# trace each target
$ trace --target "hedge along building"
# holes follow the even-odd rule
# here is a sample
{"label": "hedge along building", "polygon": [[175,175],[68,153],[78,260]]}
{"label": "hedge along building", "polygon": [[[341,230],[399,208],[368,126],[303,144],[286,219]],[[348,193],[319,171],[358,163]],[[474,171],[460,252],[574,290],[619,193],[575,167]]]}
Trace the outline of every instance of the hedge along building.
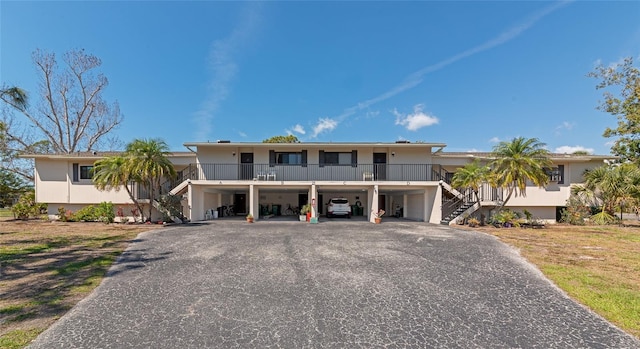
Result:
{"label": "hedge along building", "polygon": [[[237,215],[251,214],[258,220],[266,214],[280,214],[288,207],[300,207],[307,203],[312,204],[312,217],[325,215],[327,202],[333,197],[345,197],[352,204],[359,204],[364,218],[373,223],[375,213],[382,209],[390,215],[398,215],[406,219],[435,223],[452,223],[457,217],[497,207],[502,201],[502,190],[485,185],[480,189],[481,207],[467,194],[451,187],[450,182],[455,170],[476,159],[486,162],[490,161],[490,153],[466,152],[462,153],[444,152],[445,143],[411,143],[407,142],[385,143],[243,143],[220,141],[213,143],[207,142],[185,143],[188,152],[174,152],[169,156],[178,173],[178,178],[164,181],[159,194],[173,194],[181,197],[183,215],[193,221],[207,220],[219,207],[230,206]],[[36,201],[49,204],[49,215],[54,217],[59,206],[74,210],[86,205],[110,200],[114,205],[131,207],[132,203],[125,190],[99,192],[91,182],[91,169],[95,160],[114,154],[28,155],[35,159]],[[529,210],[533,215],[549,222],[556,220],[558,210],[566,204],[572,184],[582,183],[584,171],[601,165],[612,156],[552,154],[553,168],[549,169],[550,183],[542,189],[532,185],[527,187],[527,196],[512,197],[506,206],[516,210]],[[148,201],[148,193],[132,183],[130,189],[143,205],[158,205]],[[156,210],[154,220],[161,216],[161,212]]]}

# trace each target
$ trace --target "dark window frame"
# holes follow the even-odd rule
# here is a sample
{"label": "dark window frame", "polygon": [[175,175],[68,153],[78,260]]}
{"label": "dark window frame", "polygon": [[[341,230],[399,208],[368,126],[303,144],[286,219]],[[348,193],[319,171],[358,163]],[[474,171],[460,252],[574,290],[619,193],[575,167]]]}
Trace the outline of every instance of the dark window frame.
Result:
{"label": "dark window frame", "polygon": [[[275,164],[278,165],[301,165],[303,164],[302,153],[301,151],[299,152],[275,152]],[[294,162],[290,162],[292,155],[293,157]]]}
{"label": "dark window frame", "polygon": [[549,168],[545,168],[545,171],[549,177],[549,181],[555,183],[560,184],[564,184],[564,165],[560,165],[553,167]]}
{"label": "dark window frame", "polygon": [[79,182],[79,164],[77,163],[73,163],[72,166],[72,181],[75,182]]}
{"label": "dark window frame", "polygon": [[[269,150],[269,167],[280,166],[298,166],[307,167],[307,150],[295,151],[281,151]],[[282,154],[295,154],[299,156],[300,163],[289,163],[279,162],[283,159],[280,155]]]}
{"label": "dark window frame", "polygon": [[92,165],[82,165],[80,166],[79,167],[79,176],[80,180],[91,180],[93,176],[93,170],[94,166]]}
{"label": "dark window frame", "polygon": [[[351,151],[338,151],[334,152],[320,151],[319,153],[320,161],[320,166],[348,166],[357,167],[357,153],[356,149]],[[339,162],[342,157],[343,162]]]}

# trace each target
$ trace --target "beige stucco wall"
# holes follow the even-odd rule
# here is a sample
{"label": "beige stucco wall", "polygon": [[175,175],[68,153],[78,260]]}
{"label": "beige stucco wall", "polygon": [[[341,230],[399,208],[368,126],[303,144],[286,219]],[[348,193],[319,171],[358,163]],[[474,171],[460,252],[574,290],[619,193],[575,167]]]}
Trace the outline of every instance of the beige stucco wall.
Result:
{"label": "beige stucco wall", "polygon": [[570,186],[566,184],[560,185],[553,183],[548,185],[544,188],[540,188],[533,186],[528,186],[526,190],[526,197],[522,196],[512,196],[510,200],[506,203],[508,207],[515,206],[564,206],[570,194]]}
{"label": "beige stucco wall", "polygon": [[36,161],[35,172],[36,200],[41,203],[60,204],[85,204],[98,203],[104,201],[110,201],[115,204],[120,204],[131,203],[128,195],[124,189],[118,192],[112,191],[106,191],[102,192],[97,190],[90,179],[81,179],[77,182],[72,181],[73,163],[77,163],[81,166],[91,166],[93,163],[89,161],[67,161],[44,159],[39,159]]}
{"label": "beige stucco wall", "polygon": [[425,220],[425,209],[424,194],[411,194],[407,195],[408,205],[405,209],[406,213],[405,212],[405,217],[409,219],[422,221]]}
{"label": "beige stucco wall", "polygon": [[35,168],[35,181],[36,201],[42,203],[59,202],[63,202],[67,203],[69,200],[69,182],[70,182],[68,166],[67,162],[44,160],[37,160]]}
{"label": "beige stucco wall", "polygon": [[363,164],[369,164],[373,163],[373,153],[387,153],[387,164],[396,164],[431,163],[431,148],[426,146],[416,147],[396,147],[365,145],[347,145],[336,147],[336,146],[316,144],[307,144],[301,143],[299,147],[285,146],[274,144],[265,147],[237,146],[232,146],[216,147],[215,145],[209,146],[198,146],[197,163],[235,164],[240,162],[240,154],[244,152],[254,154],[254,164],[269,164],[269,150],[273,150],[277,152],[298,152],[303,150],[307,150],[307,164],[319,164],[319,151],[338,152],[350,152],[357,149],[358,155],[358,163]]}
{"label": "beige stucco wall", "polygon": [[602,165],[602,161],[576,162],[563,162],[559,161],[554,163],[555,166],[560,165],[564,165],[564,183],[560,184],[552,182],[541,188],[531,185],[526,188],[526,197],[520,196],[511,198],[507,204],[508,207],[525,206],[525,207],[548,206],[565,206],[566,202],[570,195],[572,184],[581,184],[584,180],[583,175],[585,170],[594,168]]}

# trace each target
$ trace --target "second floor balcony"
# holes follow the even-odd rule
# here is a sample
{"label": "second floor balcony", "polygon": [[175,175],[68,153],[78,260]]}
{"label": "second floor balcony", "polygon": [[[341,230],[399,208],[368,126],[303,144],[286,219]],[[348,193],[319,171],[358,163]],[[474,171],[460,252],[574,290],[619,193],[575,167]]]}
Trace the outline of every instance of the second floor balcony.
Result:
{"label": "second floor balcony", "polygon": [[446,175],[441,166],[436,164],[365,164],[343,165],[315,164],[291,165],[256,164],[224,164],[201,163],[190,165],[179,173],[178,183],[186,179],[199,180],[210,180],[214,181],[227,180],[288,181],[437,181],[445,179]]}

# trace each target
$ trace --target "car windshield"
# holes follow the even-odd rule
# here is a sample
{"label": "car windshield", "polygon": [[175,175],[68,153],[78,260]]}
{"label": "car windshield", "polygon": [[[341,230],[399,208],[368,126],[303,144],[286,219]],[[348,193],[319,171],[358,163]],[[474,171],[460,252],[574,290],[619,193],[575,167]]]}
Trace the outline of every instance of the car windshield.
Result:
{"label": "car windshield", "polygon": [[348,200],[346,199],[333,199],[330,201],[334,204],[347,204],[348,202]]}

